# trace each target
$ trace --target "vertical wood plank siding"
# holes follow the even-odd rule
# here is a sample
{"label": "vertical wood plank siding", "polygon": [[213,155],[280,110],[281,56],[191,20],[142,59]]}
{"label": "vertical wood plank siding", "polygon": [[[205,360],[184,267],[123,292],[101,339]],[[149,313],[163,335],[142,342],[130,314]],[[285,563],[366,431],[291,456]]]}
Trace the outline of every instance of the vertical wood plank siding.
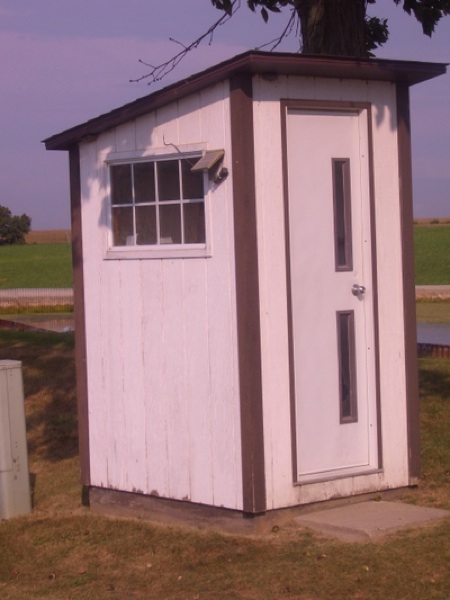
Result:
{"label": "vertical wood plank siding", "polygon": [[410,485],[416,483],[420,475],[420,434],[419,411],[418,370],[416,324],[414,249],[413,230],[413,203],[412,180],[411,140],[409,102],[409,88],[403,84],[397,84],[398,143],[399,159],[400,200],[401,212],[403,267],[405,342],[406,389],[409,472]]}
{"label": "vertical wood plank siding", "polygon": [[94,141],[81,145],[82,201],[84,236],[84,264],[89,394],[90,402],[91,485],[242,510],[242,482],[234,259],[233,210],[229,181],[217,186],[211,182],[206,204],[212,256],[192,258],[153,258],[111,260],[105,257],[108,240],[108,189],[106,160],[114,160],[116,154],[123,160],[124,153],[166,156],[176,152],[169,143],[183,149],[184,145],[225,149],[225,160],[229,160],[231,139],[229,117],[228,82],[223,83],[105,132]]}
{"label": "vertical wood plank siding", "polygon": [[[81,483],[113,496],[119,490],[133,502],[140,494],[231,509],[253,515],[269,510],[415,484],[420,473],[417,359],[415,324],[412,186],[408,87],[444,73],[446,66],[396,61],[358,61],[249,52],[46,140],[46,149],[69,150],[75,296],[77,389],[79,412]],[[283,197],[286,192],[286,145],[285,104],[300,101],[328,103],[367,103],[373,143],[371,162],[372,223],[377,236],[372,241],[372,258],[377,267],[373,290],[378,326],[379,425],[383,435],[383,464],[371,473],[295,485],[296,431],[289,400],[294,386],[290,337],[288,224]],[[207,256],[174,258],[160,254],[131,259],[126,250],[119,255],[109,252],[108,162],[167,156],[178,149],[195,152],[223,148],[231,177],[216,185],[211,179],[205,204],[208,238]]]}
{"label": "vertical wood plank siding", "polygon": [[[408,476],[404,356],[403,305],[398,172],[398,149],[396,133],[396,86],[388,82],[317,80],[310,78],[282,78],[270,82],[261,77],[253,82],[254,101],[257,202],[257,214],[260,225],[258,244],[260,263],[260,311],[262,322],[263,390],[267,510],[389,488],[408,485]],[[381,470],[368,475],[338,479],[327,482],[292,485],[292,465],[296,450],[291,455],[289,441],[290,425],[293,424],[292,439],[295,444],[295,420],[291,420],[289,399],[292,369],[288,369],[289,351],[287,326],[289,295],[289,283],[277,277],[277,268],[289,273],[286,263],[290,260],[284,244],[288,229],[283,230],[284,208],[282,171],[285,128],[283,121],[287,103],[334,104],[338,106],[347,101],[367,108],[373,146],[370,159],[372,210],[372,261],[377,270],[373,285],[374,302],[379,297],[378,307],[374,309],[378,317],[376,345],[380,359],[376,375],[381,411],[378,416],[383,440],[384,463],[379,455]]]}
{"label": "vertical wood plank siding", "polygon": [[266,511],[263,416],[262,397],[261,342],[257,235],[256,200],[255,180],[252,81],[251,76],[235,76],[231,81],[230,99],[231,119],[234,215],[236,275],[237,320],[238,328],[239,370],[241,413],[243,490],[244,513],[260,513]]}
{"label": "vertical wood plank siding", "polygon": [[80,155],[78,146],[73,146],[69,153],[70,198],[71,206],[72,240],[72,258],[74,289],[74,296],[75,344],[78,415],[78,427],[81,483],[85,486],[90,485],[89,430],[87,376],[85,316],[84,295],[83,251],[81,209]]}

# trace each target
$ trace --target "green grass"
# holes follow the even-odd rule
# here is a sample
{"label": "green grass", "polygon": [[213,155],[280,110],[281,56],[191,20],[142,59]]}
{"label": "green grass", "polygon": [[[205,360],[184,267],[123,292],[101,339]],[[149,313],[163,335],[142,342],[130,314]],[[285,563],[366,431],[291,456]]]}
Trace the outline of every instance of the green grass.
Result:
{"label": "green grass", "polygon": [[[429,529],[400,533],[377,543],[366,544],[340,543],[283,523],[277,532],[247,538],[177,527],[163,526],[140,520],[100,517],[81,505],[76,442],[76,405],[73,342],[72,335],[23,332],[0,332],[0,357],[23,361],[30,468],[36,479],[33,514],[0,523],[0,597],[4,600],[103,600],[113,598],[151,600],[357,600],[450,600],[450,521]],[[404,491],[403,500],[421,505],[450,508],[450,359],[420,359],[420,371],[423,478],[418,488]]]}
{"label": "green grass", "polygon": [[414,228],[415,252],[416,285],[450,285],[450,225],[438,225],[416,225]]}
{"label": "green grass", "polygon": [[427,497],[428,501],[435,502],[444,508],[450,509],[450,359],[421,359],[419,378],[422,404],[421,427],[422,444],[421,448],[423,465],[422,474],[422,491]]}
{"label": "green grass", "polygon": [[72,287],[71,244],[23,244],[25,245],[0,246],[0,288],[61,288]]}
{"label": "green grass", "polygon": [[421,301],[416,303],[416,314],[418,322],[427,323],[435,323],[450,324],[450,301],[437,301],[431,302]]}
{"label": "green grass", "polygon": [[[72,287],[71,247],[69,243],[40,243],[47,241],[68,239],[70,234],[66,230],[51,232],[34,232],[29,239],[33,243],[17,246],[0,246],[0,288]],[[423,224],[414,226],[416,265],[416,285],[427,285],[450,284],[450,226],[439,224]]]}

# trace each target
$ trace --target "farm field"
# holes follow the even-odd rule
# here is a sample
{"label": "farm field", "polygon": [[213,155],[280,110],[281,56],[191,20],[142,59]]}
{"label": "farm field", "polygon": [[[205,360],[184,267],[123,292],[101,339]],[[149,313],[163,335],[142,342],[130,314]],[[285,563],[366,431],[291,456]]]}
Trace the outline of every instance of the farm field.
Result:
{"label": "farm field", "polygon": [[28,244],[7,246],[0,246],[0,289],[29,288],[68,288],[72,287],[71,245],[66,242],[62,243]]}
{"label": "farm field", "polygon": [[417,321],[423,323],[433,323],[450,324],[450,301],[441,301],[427,302],[421,301],[416,303],[416,313]]}
{"label": "farm field", "polygon": [[419,224],[414,226],[415,257],[416,279],[416,285],[450,285],[450,224]]}
{"label": "farm field", "polygon": [[25,236],[25,240],[27,244],[51,244],[58,243],[69,244],[71,241],[71,231],[68,229],[57,229],[53,230],[41,230],[31,231]]}
{"label": "farm field", "polygon": [[[70,233],[67,229],[30,232],[27,236],[27,244],[18,246],[0,246],[0,289],[28,287],[42,287],[72,287],[72,277]],[[416,265],[416,285],[450,285],[450,224],[431,224],[428,220],[415,225],[414,230]]]}
{"label": "farm field", "polygon": [[[272,600],[280,598],[303,600],[334,600],[338,599],[379,600],[394,598],[401,600],[448,600],[450,587],[450,521],[428,529],[399,533],[376,543],[362,544],[337,542],[284,522],[264,534],[246,537],[157,524],[141,520],[108,518],[96,515],[81,505],[81,490],[78,480],[77,431],[73,339],[70,335],[21,332],[0,332],[0,357],[23,361],[30,470],[35,478],[33,514],[0,523],[0,593],[2,600],[37,600],[134,598],[144,600]],[[418,488],[403,491],[399,499],[416,504],[450,509],[449,465],[450,461],[450,361],[445,359],[420,359],[422,451],[422,479]]]}

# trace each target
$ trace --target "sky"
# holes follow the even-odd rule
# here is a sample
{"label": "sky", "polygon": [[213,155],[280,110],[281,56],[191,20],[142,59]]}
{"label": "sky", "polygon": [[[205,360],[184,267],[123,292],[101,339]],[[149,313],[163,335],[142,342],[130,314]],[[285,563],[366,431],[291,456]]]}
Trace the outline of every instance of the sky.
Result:
{"label": "sky", "polygon": [[[272,15],[267,25],[247,8],[245,0],[237,14],[217,30],[211,43],[207,41],[189,54],[162,82],[149,86],[145,82],[129,83],[147,72],[139,60],[152,64],[160,64],[178,52],[180,43],[187,45],[203,33],[221,15],[208,0],[39,0],[0,0],[0,205],[9,207],[13,214],[29,214],[34,230],[68,228],[70,224],[68,162],[67,152],[46,152],[42,140],[175,82],[247,50],[256,48],[278,36],[288,19],[288,13]],[[411,102],[414,192],[414,213],[416,217],[450,217],[450,74],[411,88]],[[391,0],[379,0],[369,8],[372,15],[389,18],[391,39],[376,55],[380,58],[450,63],[450,16],[442,20],[431,39],[423,35],[419,24]],[[299,41],[293,34],[279,50],[297,52]]]}

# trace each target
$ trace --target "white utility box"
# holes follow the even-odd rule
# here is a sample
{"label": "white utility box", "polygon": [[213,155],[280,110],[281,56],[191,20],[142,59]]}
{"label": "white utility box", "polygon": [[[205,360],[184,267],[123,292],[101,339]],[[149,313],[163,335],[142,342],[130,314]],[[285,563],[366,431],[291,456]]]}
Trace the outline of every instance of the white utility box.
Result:
{"label": "white utility box", "polygon": [[27,514],[31,511],[31,502],[26,434],[24,399],[21,361],[0,360],[0,520]]}

